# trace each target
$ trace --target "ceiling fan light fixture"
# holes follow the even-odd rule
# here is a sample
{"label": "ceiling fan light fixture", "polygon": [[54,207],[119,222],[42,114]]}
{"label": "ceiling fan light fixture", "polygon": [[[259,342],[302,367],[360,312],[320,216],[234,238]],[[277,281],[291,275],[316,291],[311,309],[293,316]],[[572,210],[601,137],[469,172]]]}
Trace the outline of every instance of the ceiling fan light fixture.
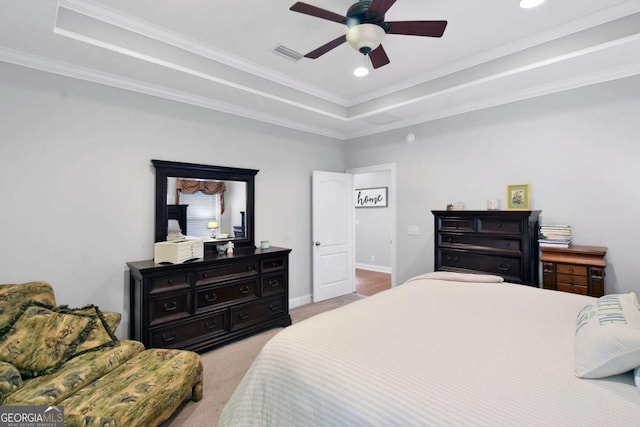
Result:
{"label": "ceiling fan light fixture", "polygon": [[369,69],[365,67],[361,66],[362,67],[358,67],[353,71],[353,75],[357,77],[363,77],[368,75],[369,73]]}
{"label": "ceiling fan light fixture", "polygon": [[542,4],[546,0],[520,0],[519,6],[522,8],[527,9],[534,8]]}
{"label": "ceiling fan light fixture", "polygon": [[367,54],[379,46],[385,34],[384,28],[374,24],[360,24],[347,29],[346,36],[348,42],[353,48],[366,55]]}

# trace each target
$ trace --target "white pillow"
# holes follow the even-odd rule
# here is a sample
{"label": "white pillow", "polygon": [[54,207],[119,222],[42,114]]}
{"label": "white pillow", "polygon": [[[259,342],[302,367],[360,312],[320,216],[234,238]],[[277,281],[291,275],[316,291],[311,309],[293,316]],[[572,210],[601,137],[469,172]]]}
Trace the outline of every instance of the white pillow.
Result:
{"label": "white pillow", "polygon": [[499,276],[484,274],[478,274],[464,273],[441,271],[436,271],[417,276],[408,280],[425,279],[430,279],[454,281],[465,282],[490,283],[499,283],[504,281],[503,277]]}
{"label": "white pillow", "polygon": [[575,374],[582,378],[601,378],[626,372],[640,366],[640,310],[635,292],[624,294],[614,294],[601,297],[594,303],[583,308],[578,314],[576,321],[575,350]]}

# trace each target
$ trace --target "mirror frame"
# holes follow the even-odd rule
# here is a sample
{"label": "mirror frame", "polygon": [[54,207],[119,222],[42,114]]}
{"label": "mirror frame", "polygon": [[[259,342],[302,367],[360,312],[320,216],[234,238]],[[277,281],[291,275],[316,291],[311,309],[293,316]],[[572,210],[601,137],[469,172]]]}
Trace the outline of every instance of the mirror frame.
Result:
{"label": "mirror frame", "polygon": [[[168,218],[167,201],[167,193],[168,187],[167,178],[171,177],[184,178],[197,178],[202,179],[240,181],[247,183],[246,194],[246,212],[245,217],[246,237],[241,239],[233,239],[234,245],[239,246],[255,246],[254,219],[255,193],[255,176],[260,170],[186,163],[158,160],[150,160],[156,169],[155,228],[155,242],[166,241]],[[209,242],[204,244],[215,244],[215,242]]]}

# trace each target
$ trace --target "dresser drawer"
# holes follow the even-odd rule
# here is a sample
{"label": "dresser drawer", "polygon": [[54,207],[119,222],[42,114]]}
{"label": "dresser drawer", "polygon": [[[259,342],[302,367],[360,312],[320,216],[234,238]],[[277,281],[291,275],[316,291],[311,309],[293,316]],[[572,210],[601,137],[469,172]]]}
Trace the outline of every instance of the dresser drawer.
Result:
{"label": "dresser drawer", "polygon": [[588,287],[586,286],[574,285],[563,283],[558,282],[557,285],[557,289],[560,291],[579,294],[584,295],[588,295]]}
{"label": "dresser drawer", "polygon": [[285,272],[265,275],[261,278],[261,296],[268,296],[274,294],[281,293],[286,290],[287,282],[287,278]]}
{"label": "dresser drawer", "polygon": [[588,286],[588,278],[585,276],[572,275],[562,274],[558,273],[556,277],[557,277],[557,283],[560,284],[560,283],[572,285],[577,285]]}
{"label": "dresser drawer", "polygon": [[474,249],[483,249],[507,251],[519,254],[522,252],[522,239],[494,238],[479,236],[459,234],[439,233],[437,238],[439,246],[447,246]]}
{"label": "dresser drawer", "polygon": [[274,297],[246,304],[231,307],[231,331],[261,323],[271,317],[276,317],[285,313],[285,306],[286,308],[285,298],[283,297]]}
{"label": "dresser drawer", "polygon": [[224,304],[235,303],[252,300],[258,298],[259,282],[258,278],[248,279],[228,284],[205,288],[196,290],[195,297],[196,308],[194,312],[198,313],[218,308]]}
{"label": "dresser drawer", "polygon": [[499,219],[495,218],[478,218],[478,232],[482,233],[513,234],[520,234],[524,233],[524,228],[522,220]]}
{"label": "dresser drawer", "polygon": [[156,297],[149,300],[149,317],[150,315],[149,325],[155,325],[187,317],[190,315],[191,305],[191,294],[190,290],[185,292],[177,293],[173,293]]}
{"label": "dresser drawer", "polygon": [[474,231],[474,220],[470,218],[446,217],[442,218],[439,218],[439,221],[436,227],[440,230],[447,231]]}
{"label": "dresser drawer", "polygon": [[209,315],[196,319],[176,323],[153,329],[150,334],[151,347],[156,348],[180,348],[185,346],[192,340],[204,341],[208,338],[222,334],[226,332],[228,322],[227,315],[227,311],[220,311]]}
{"label": "dresser drawer", "polygon": [[284,270],[286,266],[286,257],[274,257],[272,258],[268,258],[261,261],[261,271],[262,273],[280,270]]}
{"label": "dresser drawer", "polygon": [[564,264],[557,264],[557,272],[564,274],[576,275],[587,276],[587,267],[585,266],[574,265]]}
{"label": "dresser drawer", "polygon": [[149,293],[151,294],[173,290],[188,288],[190,287],[189,278],[189,272],[182,272],[178,273],[174,273],[165,275],[153,276],[149,277]]}
{"label": "dresser drawer", "polygon": [[258,275],[258,261],[254,262],[238,263],[195,271],[195,285],[198,286],[226,281],[233,279]]}
{"label": "dresser drawer", "polygon": [[489,255],[472,253],[439,250],[437,256],[440,261],[440,267],[451,270],[471,270],[475,272],[479,272],[503,276],[508,281],[522,281],[522,264],[520,258],[515,258]]}

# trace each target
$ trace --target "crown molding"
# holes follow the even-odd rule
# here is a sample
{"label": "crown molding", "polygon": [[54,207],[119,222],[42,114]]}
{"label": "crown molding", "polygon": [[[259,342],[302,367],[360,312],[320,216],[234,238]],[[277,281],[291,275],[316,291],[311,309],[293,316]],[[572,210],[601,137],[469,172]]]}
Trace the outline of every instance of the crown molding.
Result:
{"label": "crown molding", "polygon": [[616,67],[582,76],[569,78],[540,86],[490,98],[486,98],[481,101],[460,105],[444,110],[440,110],[434,113],[429,113],[410,119],[369,130],[349,133],[345,136],[347,140],[368,136],[393,130],[416,125],[481,110],[562,92],[633,76],[640,74],[640,62],[629,66]]}
{"label": "crown molding", "polygon": [[193,39],[141,20],[88,0],[58,0],[58,8],[63,8],[132,32],[226,65],[267,80],[344,107],[350,105],[347,100],[285,75],[263,67],[217,49]]}
{"label": "crown molding", "polygon": [[519,39],[513,42],[473,55],[462,60],[453,62],[430,73],[424,74],[418,78],[404,81],[395,85],[391,85],[371,95],[354,98],[348,104],[349,108],[363,103],[437,79],[505,56],[591,28],[636,13],[640,12],[640,3],[636,0],[628,0],[617,5],[582,18],[537,34],[533,36]]}
{"label": "crown molding", "polygon": [[[441,96],[500,79],[520,74],[547,66],[555,64],[615,47],[640,41],[640,33],[634,35],[625,37],[574,51],[531,63],[524,66],[516,67],[509,70],[466,82],[458,85],[448,87],[444,89],[431,92],[425,95],[419,96],[372,110],[356,115],[350,117],[350,120],[358,119],[362,119],[373,115],[382,113],[412,104],[422,102],[435,97]],[[558,91],[568,90],[574,88],[570,80],[566,80],[566,88],[559,87]]]}
{"label": "crown molding", "polygon": [[75,65],[14,50],[0,47],[0,61],[67,77],[86,81],[138,93],[183,103],[266,123],[340,140],[345,140],[345,134],[322,128],[306,125],[296,121],[289,120],[259,111],[221,102],[168,88],[118,76]]}

